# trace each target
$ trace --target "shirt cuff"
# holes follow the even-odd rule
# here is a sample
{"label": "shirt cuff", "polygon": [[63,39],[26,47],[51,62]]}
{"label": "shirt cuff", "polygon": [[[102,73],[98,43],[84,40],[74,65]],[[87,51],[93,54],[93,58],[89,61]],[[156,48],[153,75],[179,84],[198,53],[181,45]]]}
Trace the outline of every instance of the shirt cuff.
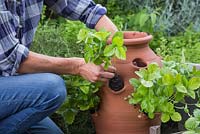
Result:
{"label": "shirt cuff", "polygon": [[29,49],[23,45],[22,44],[18,44],[9,56],[10,57],[7,57],[5,61],[2,63],[0,64],[3,64],[5,68],[2,70],[2,74],[3,76],[7,76],[18,75],[17,71],[21,63],[27,58],[29,53]]}
{"label": "shirt cuff", "polygon": [[85,24],[86,22],[86,26],[92,29],[96,28],[95,27],[95,26],[101,17],[107,13],[107,12],[106,8],[101,6],[102,5],[96,4],[98,5],[92,4],[90,4],[88,8],[88,12],[90,12],[87,18]]}

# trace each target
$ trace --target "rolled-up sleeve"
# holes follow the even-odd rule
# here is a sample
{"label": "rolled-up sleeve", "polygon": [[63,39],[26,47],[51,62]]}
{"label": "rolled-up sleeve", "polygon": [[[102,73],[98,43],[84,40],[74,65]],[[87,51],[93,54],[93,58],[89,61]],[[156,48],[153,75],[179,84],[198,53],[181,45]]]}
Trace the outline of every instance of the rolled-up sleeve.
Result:
{"label": "rolled-up sleeve", "polygon": [[8,11],[4,11],[0,10],[0,75],[7,76],[15,75],[18,73],[16,73],[18,69],[21,62],[27,57],[29,52],[28,48],[23,45],[19,43],[19,41],[16,37],[16,33],[15,31],[16,29],[14,25],[14,22],[12,14]]}
{"label": "rolled-up sleeve", "polygon": [[48,6],[54,11],[64,17],[73,20],[79,20],[85,23],[87,27],[92,28],[94,28],[96,24],[101,17],[107,13],[106,8],[101,6],[102,5],[96,4],[91,0],[45,0],[45,4]]}

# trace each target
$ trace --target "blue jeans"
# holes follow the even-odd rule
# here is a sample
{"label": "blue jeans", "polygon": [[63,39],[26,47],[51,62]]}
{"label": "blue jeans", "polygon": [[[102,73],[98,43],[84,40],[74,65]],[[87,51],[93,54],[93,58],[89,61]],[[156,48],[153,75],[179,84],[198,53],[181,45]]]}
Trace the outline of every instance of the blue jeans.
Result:
{"label": "blue jeans", "polygon": [[0,134],[61,134],[63,133],[53,122],[48,116],[58,109],[59,107],[64,101],[66,97],[66,89],[65,84],[63,80],[60,76],[54,74],[48,73],[40,73],[36,74],[29,74],[16,76],[4,77],[0,77]]}

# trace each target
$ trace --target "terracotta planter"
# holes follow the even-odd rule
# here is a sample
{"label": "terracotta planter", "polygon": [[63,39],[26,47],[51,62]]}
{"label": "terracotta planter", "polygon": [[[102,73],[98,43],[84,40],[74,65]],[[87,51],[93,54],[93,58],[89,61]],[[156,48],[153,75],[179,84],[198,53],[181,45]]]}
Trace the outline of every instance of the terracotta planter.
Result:
{"label": "terracotta planter", "polygon": [[96,130],[96,134],[149,134],[149,128],[153,125],[161,125],[160,116],[159,114],[154,120],[150,120],[146,115],[139,112],[140,106],[131,106],[128,102],[123,99],[128,96],[133,90],[132,86],[129,83],[129,79],[134,77],[137,78],[136,74],[133,73],[141,68],[145,68],[148,64],[152,62],[156,62],[161,65],[161,59],[150,49],[148,44],[152,38],[152,36],[142,32],[124,32],[124,44],[127,48],[127,59],[124,61],[116,59],[111,60],[113,64],[117,69],[117,73],[121,78],[124,83],[120,85],[117,81],[113,81],[116,85],[117,90],[112,90],[110,84],[104,86],[101,90],[99,94],[101,98],[100,108],[96,113],[92,115]]}

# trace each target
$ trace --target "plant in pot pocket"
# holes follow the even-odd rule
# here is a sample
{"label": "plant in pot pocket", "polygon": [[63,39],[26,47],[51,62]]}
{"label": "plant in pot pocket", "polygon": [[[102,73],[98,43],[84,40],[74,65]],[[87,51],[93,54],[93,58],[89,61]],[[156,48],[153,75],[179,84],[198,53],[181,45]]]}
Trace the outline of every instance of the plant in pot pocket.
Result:
{"label": "plant in pot pocket", "polygon": [[[156,63],[149,64],[147,68],[143,68],[135,72],[139,78],[138,80],[134,78],[130,79],[130,84],[134,87],[134,91],[129,97],[129,103],[133,105],[140,105],[141,112],[145,113],[150,119],[154,118],[156,113],[161,114],[161,121],[165,123],[169,121],[171,117],[172,121],[179,121],[183,118],[179,112],[176,112],[176,108],[183,108],[185,112],[189,112],[187,106],[192,104],[188,104],[183,100],[187,96],[193,99],[197,97],[195,92],[199,92],[197,90],[200,86],[200,78],[199,71],[195,69],[184,63],[177,63],[173,61],[163,61],[163,66],[159,67]],[[176,104],[179,103],[183,103],[185,107],[178,107]]]}
{"label": "plant in pot pocket", "polygon": [[[97,65],[103,65],[105,70],[111,65],[111,61],[112,57],[116,57],[122,60],[127,58],[126,57],[126,49],[123,45],[123,36],[122,32],[116,32],[113,37],[112,40],[112,44],[108,45],[107,46],[107,41],[111,33],[104,30],[98,31],[99,32],[89,30],[87,29],[81,29],[78,35],[78,43],[83,43],[84,45],[84,58],[87,64],[88,63],[93,63]],[[68,124],[72,124],[78,111],[84,111],[89,110],[93,111],[97,108],[100,101],[100,99],[96,93],[97,93],[102,85],[103,84],[99,82],[93,83],[86,80],[81,77],[77,76],[65,76],[67,80],[68,89],[68,93],[67,100],[60,109],[59,113],[63,115],[65,119]]]}
{"label": "plant in pot pocket", "polygon": [[185,128],[188,130],[182,133],[184,134],[199,134],[200,132],[200,109],[195,109],[192,116],[188,119],[187,119],[185,123]]}

